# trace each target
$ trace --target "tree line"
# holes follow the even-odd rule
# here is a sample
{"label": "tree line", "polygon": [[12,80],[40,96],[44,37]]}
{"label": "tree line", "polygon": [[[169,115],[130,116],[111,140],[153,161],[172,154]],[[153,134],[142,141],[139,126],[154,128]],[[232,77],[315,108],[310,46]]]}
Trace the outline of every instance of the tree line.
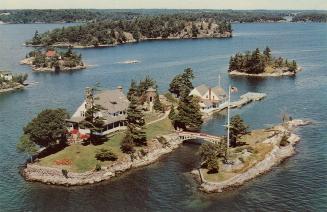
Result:
{"label": "tree line", "polygon": [[7,23],[17,24],[38,23],[67,23],[86,22],[108,20],[129,20],[146,16],[169,15],[176,15],[190,18],[191,19],[211,18],[222,21],[224,20],[228,22],[251,22],[274,21],[284,20],[284,16],[289,14],[285,11],[269,11],[249,10],[245,11],[227,10],[176,10],[172,9],[170,10],[150,9],[146,10],[142,9],[129,10],[123,9],[119,10],[105,9],[63,9],[57,10],[49,9],[45,10],[27,9],[22,10],[0,10],[0,21]]}

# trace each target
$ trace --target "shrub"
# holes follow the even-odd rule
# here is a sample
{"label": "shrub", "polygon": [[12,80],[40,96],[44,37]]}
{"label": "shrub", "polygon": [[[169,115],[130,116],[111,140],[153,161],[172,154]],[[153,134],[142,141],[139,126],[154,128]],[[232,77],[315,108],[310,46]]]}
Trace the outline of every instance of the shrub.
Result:
{"label": "shrub", "polygon": [[123,153],[130,154],[134,153],[135,151],[134,146],[131,142],[125,141],[123,141],[120,148],[121,149]]}
{"label": "shrub", "polygon": [[68,178],[68,170],[64,169],[62,169],[62,173],[65,178]]}
{"label": "shrub", "polygon": [[287,146],[289,143],[288,138],[285,134],[280,142],[280,146],[283,147]]}
{"label": "shrub", "polygon": [[99,163],[97,163],[95,169],[96,171],[100,171],[102,168],[101,169],[101,164]]}
{"label": "shrub", "polygon": [[147,155],[147,152],[143,149],[141,149],[140,152],[143,157]]}
{"label": "shrub", "polygon": [[118,159],[118,157],[109,149],[101,149],[97,150],[97,151],[95,156],[97,160],[104,161],[114,161]]}
{"label": "shrub", "polygon": [[219,169],[219,164],[217,159],[212,157],[207,161],[208,174],[218,173]]}
{"label": "shrub", "polygon": [[164,148],[169,147],[170,144],[169,143],[166,139],[167,138],[165,138],[161,136],[157,138],[159,142],[160,143],[161,143]]}

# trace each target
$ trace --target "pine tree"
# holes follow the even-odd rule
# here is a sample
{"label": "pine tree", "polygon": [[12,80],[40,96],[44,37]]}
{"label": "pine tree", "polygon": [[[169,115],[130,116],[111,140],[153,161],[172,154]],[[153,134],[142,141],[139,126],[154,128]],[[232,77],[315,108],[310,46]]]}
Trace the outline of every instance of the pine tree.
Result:
{"label": "pine tree", "polygon": [[137,97],[133,96],[132,95],[129,107],[127,111],[127,132],[125,136],[124,140],[128,140],[132,142],[136,145],[138,146],[142,146],[147,145],[146,140],[146,134],[144,130],[145,120],[144,121],[144,116],[138,104]]}
{"label": "pine tree", "polygon": [[268,59],[270,62],[271,58],[271,49],[267,46],[263,53]]}
{"label": "pine tree", "polygon": [[175,124],[178,128],[182,128],[184,130],[189,129],[197,131],[200,129],[203,122],[198,99],[195,97],[183,94],[182,98],[180,99],[179,104],[177,108],[178,112],[175,119]]}
{"label": "pine tree", "polygon": [[183,92],[185,92],[184,93],[193,89],[192,79],[194,78],[193,70],[190,68],[186,68],[182,74],[180,74],[176,75],[171,82],[169,86],[169,91],[174,94],[178,97],[180,97]]}
{"label": "pine tree", "polygon": [[245,135],[246,134],[249,127],[249,126],[245,124],[244,120],[242,119],[240,115],[236,115],[231,118],[230,127],[230,145],[232,146],[236,146],[237,144],[237,140],[241,135]]}
{"label": "pine tree", "polygon": [[32,45],[37,45],[41,44],[41,38],[39,34],[38,30],[36,30],[34,36],[32,40]]}
{"label": "pine tree", "polygon": [[129,101],[131,101],[131,97],[134,96],[136,96],[138,91],[138,87],[136,81],[134,80],[132,80],[131,83],[129,90],[127,94],[127,97]]}
{"label": "pine tree", "polygon": [[94,87],[95,88],[90,88],[91,90],[90,96],[92,105],[91,103],[90,107],[85,111],[85,117],[83,121],[82,120],[81,125],[90,130],[90,140],[93,142],[97,142],[103,139],[103,137],[98,135],[103,130],[104,126],[104,118],[98,115],[101,110],[103,110],[102,106],[98,104],[95,104],[95,100],[97,100],[97,97],[95,97],[95,91],[98,89]]}
{"label": "pine tree", "polygon": [[158,112],[164,112],[164,107],[159,98],[159,95],[158,92],[154,99],[153,109]]}

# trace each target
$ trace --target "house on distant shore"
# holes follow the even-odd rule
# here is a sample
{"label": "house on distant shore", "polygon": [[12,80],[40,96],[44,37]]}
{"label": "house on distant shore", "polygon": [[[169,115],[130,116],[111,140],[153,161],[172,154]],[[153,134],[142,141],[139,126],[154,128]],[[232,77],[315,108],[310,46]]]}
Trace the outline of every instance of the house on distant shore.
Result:
{"label": "house on distant shore", "polygon": [[83,127],[82,123],[85,118],[85,113],[93,104],[99,105],[103,108],[97,115],[100,117],[104,118],[105,126],[100,134],[104,135],[120,130],[126,129],[127,125],[126,121],[127,115],[127,111],[129,104],[129,102],[126,96],[123,92],[123,87],[119,86],[114,90],[109,90],[103,91],[99,93],[94,96],[94,103],[90,97],[91,89],[86,87],[85,94],[85,99],[84,101],[72,116],[71,118],[67,120],[68,126],[70,131],[74,131],[75,133],[88,134],[90,133],[90,130]]}
{"label": "house on distant shore", "polygon": [[8,81],[11,81],[13,78],[13,74],[11,72],[7,71],[0,71],[0,78],[2,78]]}
{"label": "house on distant shore", "polygon": [[45,52],[45,56],[49,58],[51,58],[57,56],[57,55],[56,51],[52,50],[47,50],[49,51]]}
{"label": "house on distant shore", "polygon": [[201,85],[196,87],[190,92],[190,95],[196,96],[200,98],[200,103],[201,111],[204,112],[208,112],[213,109],[218,108],[221,104],[226,102],[227,100],[227,96],[226,91],[222,88],[218,86],[214,87],[210,87],[204,84]]}

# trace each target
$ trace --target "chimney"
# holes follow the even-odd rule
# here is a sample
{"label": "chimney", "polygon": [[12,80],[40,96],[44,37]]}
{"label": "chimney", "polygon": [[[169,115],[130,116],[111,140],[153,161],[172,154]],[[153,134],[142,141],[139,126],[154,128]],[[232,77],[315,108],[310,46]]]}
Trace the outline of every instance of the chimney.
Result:
{"label": "chimney", "polygon": [[117,90],[120,90],[118,91],[123,92],[123,87],[121,86],[117,86]]}

